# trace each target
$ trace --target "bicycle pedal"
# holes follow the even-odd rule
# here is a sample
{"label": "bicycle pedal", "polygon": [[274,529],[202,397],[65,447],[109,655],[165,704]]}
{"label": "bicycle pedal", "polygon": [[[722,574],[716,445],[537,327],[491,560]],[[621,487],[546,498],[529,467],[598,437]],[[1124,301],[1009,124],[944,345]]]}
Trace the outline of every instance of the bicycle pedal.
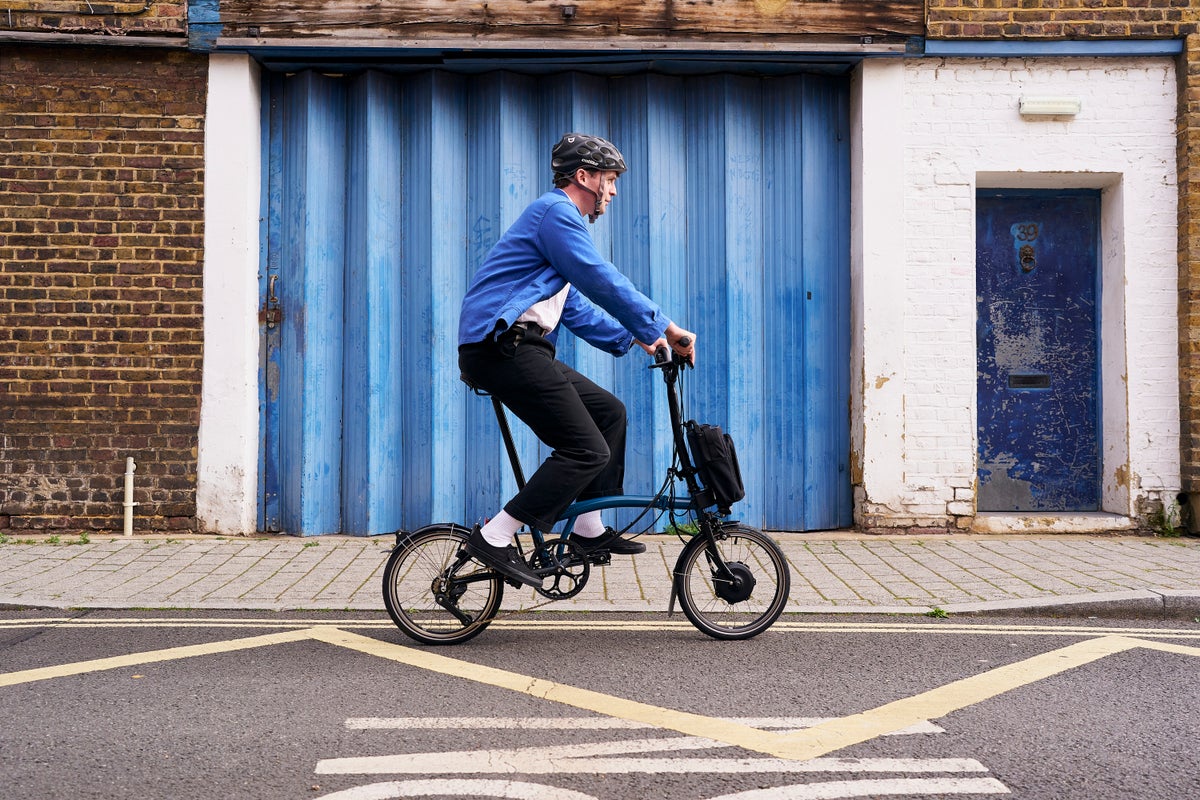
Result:
{"label": "bicycle pedal", "polygon": [[588,556],[588,560],[591,564],[599,566],[604,566],[611,563],[611,553],[607,551],[604,551]]}

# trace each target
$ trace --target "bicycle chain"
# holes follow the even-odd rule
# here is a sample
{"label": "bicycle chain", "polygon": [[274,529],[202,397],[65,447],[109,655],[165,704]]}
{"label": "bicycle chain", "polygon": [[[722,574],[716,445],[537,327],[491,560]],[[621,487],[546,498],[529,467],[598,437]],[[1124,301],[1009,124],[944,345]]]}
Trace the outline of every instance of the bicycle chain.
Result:
{"label": "bicycle chain", "polygon": [[[489,624],[497,620],[503,620],[522,615],[568,598],[553,598],[542,595],[545,599],[532,605],[504,612],[499,611],[485,620],[477,620],[463,630],[469,630],[483,624]],[[512,585],[507,579],[497,573],[501,580],[511,589]],[[534,588],[535,600],[539,593]],[[520,586],[518,590],[528,587]],[[496,571],[489,567],[494,572]]]}
{"label": "bicycle chain", "polygon": [[[491,623],[498,620],[505,620],[537,610],[552,603],[560,602],[562,598],[547,598],[542,601],[529,606],[504,612],[499,611],[485,620],[477,620],[464,628],[464,631],[473,629],[479,626]],[[509,588],[513,588],[507,579],[497,573],[500,578]],[[651,532],[647,529],[636,533],[635,537]],[[628,527],[620,533],[624,535],[628,533]],[[534,590],[536,597],[538,591]],[[526,587],[522,586],[517,589]]]}

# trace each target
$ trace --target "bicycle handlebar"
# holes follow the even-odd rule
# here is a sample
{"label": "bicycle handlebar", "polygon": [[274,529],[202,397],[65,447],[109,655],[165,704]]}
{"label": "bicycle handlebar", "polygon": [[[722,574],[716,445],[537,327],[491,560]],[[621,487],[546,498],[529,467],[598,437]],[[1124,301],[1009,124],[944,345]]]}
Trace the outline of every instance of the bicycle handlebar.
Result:
{"label": "bicycle handlebar", "polygon": [[[683,366],[691,366],[690,362],[685,357],[675,353],[670,347],[663,345],[656,348],[654,355],[654,364],[649,368],[661,368],[673,363]],[[684,336],[678,342],[685,347],[691,343],[690,337]]]}

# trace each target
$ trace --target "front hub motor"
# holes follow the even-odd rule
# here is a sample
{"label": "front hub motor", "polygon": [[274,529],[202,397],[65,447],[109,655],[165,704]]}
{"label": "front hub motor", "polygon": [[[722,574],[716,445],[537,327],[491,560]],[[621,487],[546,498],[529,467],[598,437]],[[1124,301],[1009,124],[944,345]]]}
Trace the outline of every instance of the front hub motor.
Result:
{"label": "front hub motor", "polygon": [[726,562],[726,567],[733,580],[724,579],[714,571],[713,577],[715,593],[729,604],[735,604],[746,601],[752,595],[756,581],[750,569],[744,563],[736,561]]}

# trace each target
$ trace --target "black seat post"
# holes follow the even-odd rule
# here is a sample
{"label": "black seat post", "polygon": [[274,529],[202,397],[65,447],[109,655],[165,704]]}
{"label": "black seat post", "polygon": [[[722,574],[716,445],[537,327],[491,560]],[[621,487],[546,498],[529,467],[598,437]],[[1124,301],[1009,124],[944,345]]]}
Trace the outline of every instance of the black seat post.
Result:
{"label": "black seat post", "polygon": [[487,397],[491,399],[499,427],[512,468],[519,489],[523,489],[526,484],[523,472],[504,408],[500,400],[475,384],[465,374],[461,374],[460,379],[477,395]]}
{"label": "black seat post", "polygon": [[524,489],[526,483],[517,451],[503,405],[498,398],[492,395],[491,399],[508,456],[511,463],[518,490]]}

